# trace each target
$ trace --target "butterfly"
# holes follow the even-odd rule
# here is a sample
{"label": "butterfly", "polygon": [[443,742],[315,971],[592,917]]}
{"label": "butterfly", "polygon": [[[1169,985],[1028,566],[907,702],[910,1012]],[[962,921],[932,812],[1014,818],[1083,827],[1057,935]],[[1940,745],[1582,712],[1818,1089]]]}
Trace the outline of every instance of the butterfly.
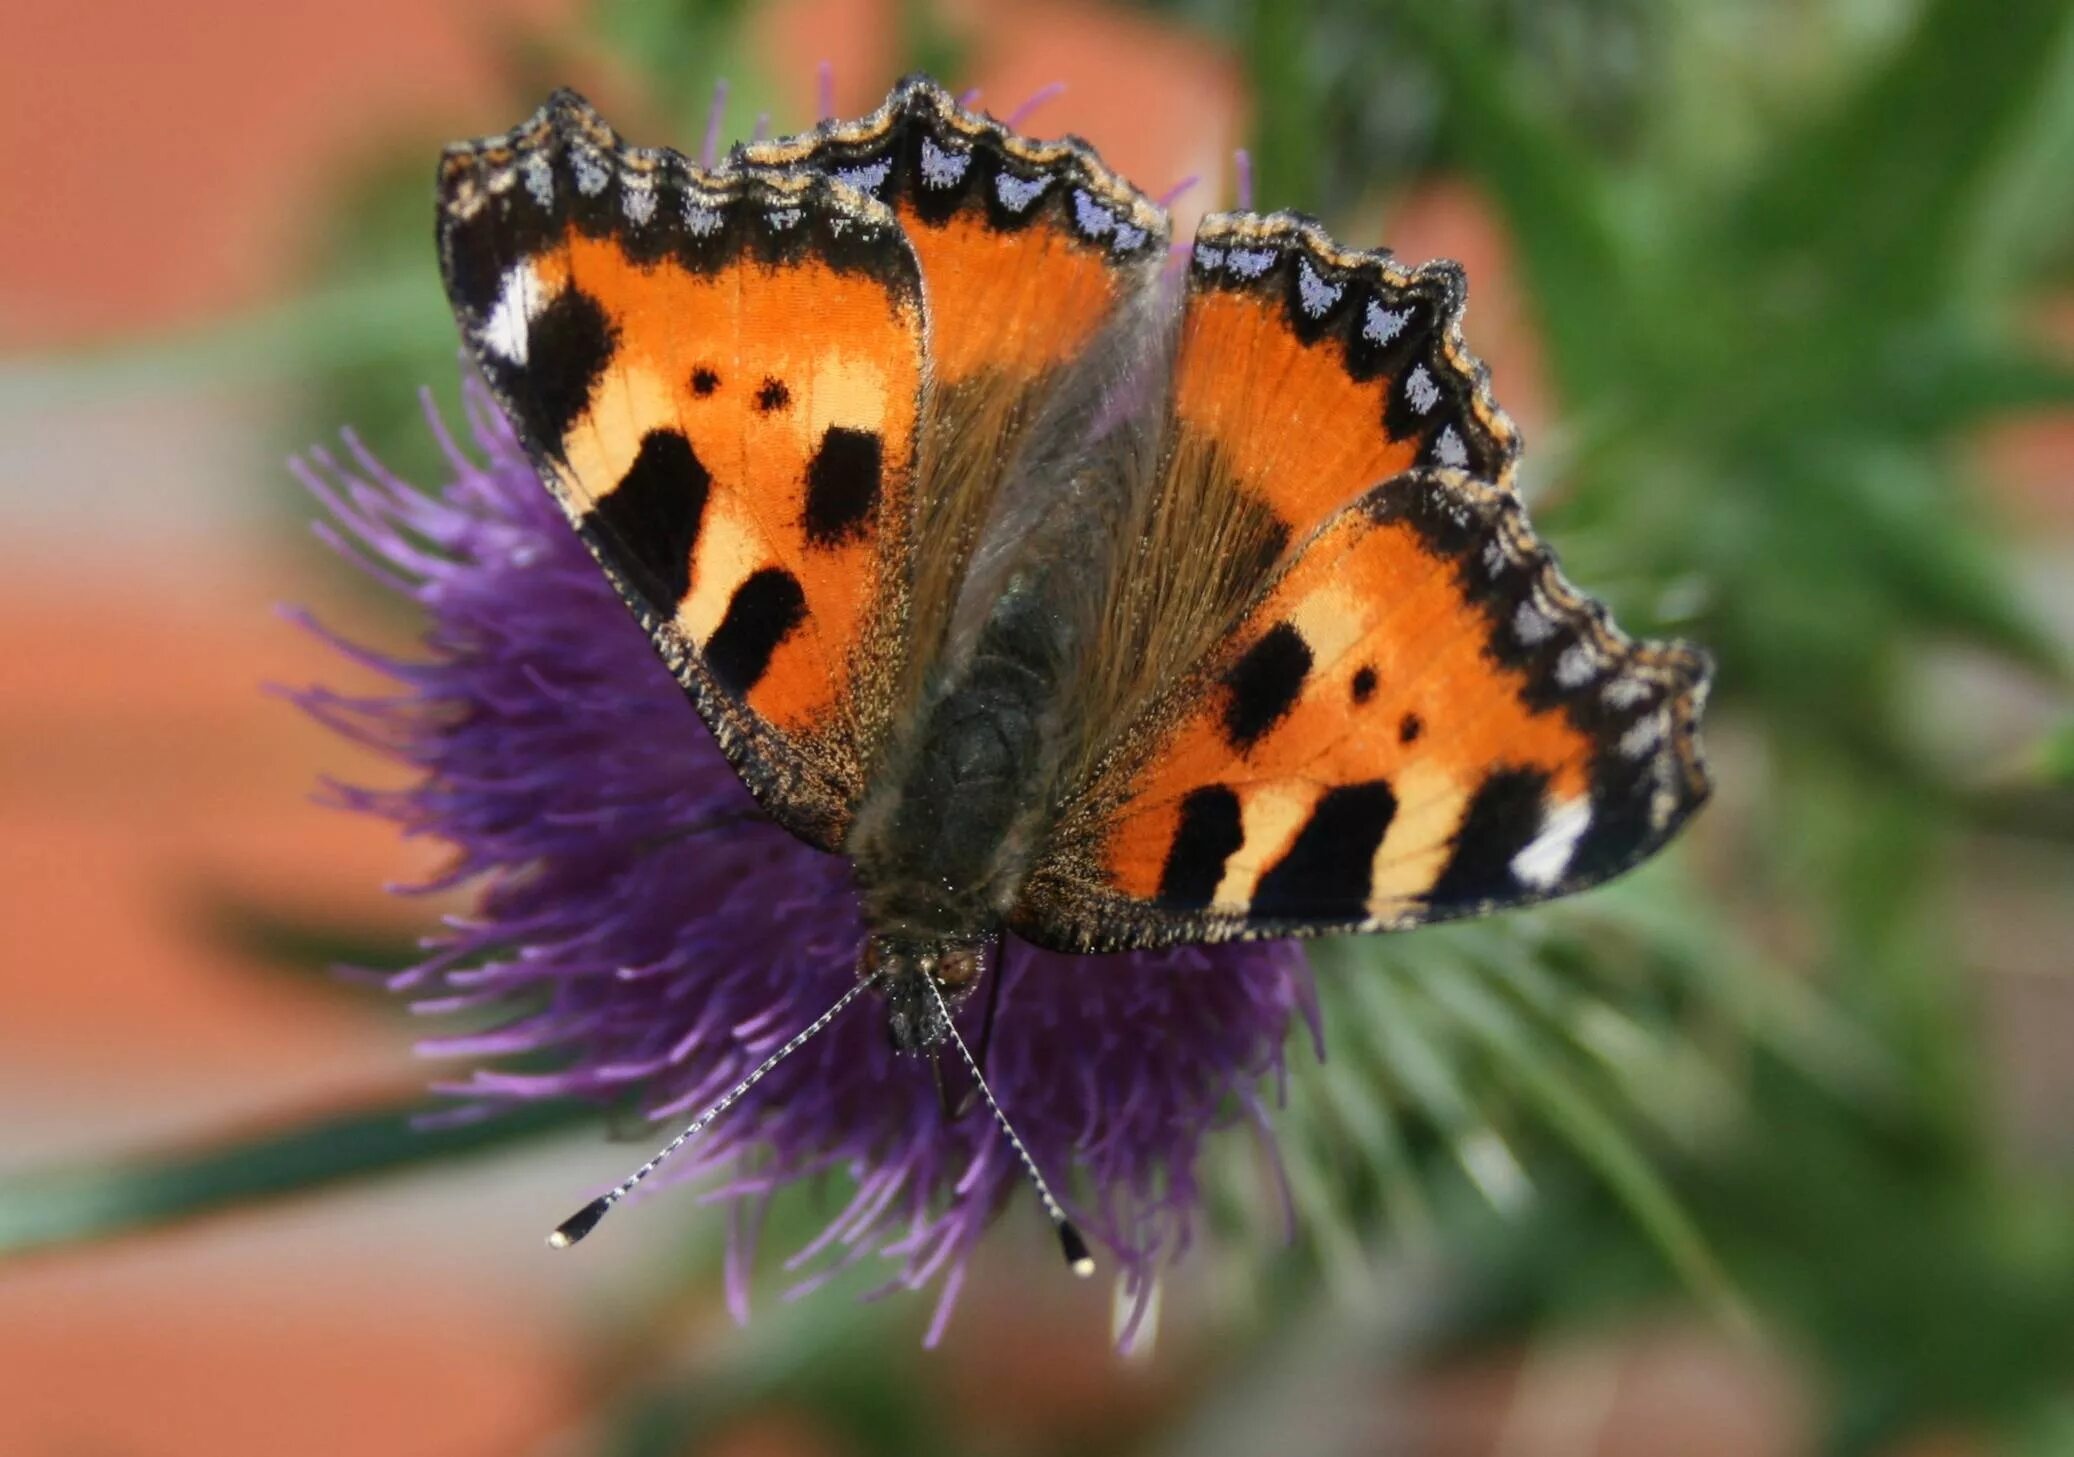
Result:
{"label": "butterfly", "polygon": [[[868,927],[857,983],[880,994],[896,1048],[935,1055],[1004,931],[1061,952],[1116,952],[1188,942],[1397,930],[1574,893],[1628,869],[1663,845],[1709,794],[1697,732],[1711,667],[1696,647],[1633,640],[1561,576],[1514,492],[1519,440],[1462,339],[1462,272],[1340,246],[1309,218],[1242,211],[1210,214],[1174,263],[1167,214],[1077,141],[1024,137],[917,76],[866,118],[738,147],[716,168],[625,144],[585,101],[564,90],[508,135],[449,147],[438,171],[438,240],[445,284],[467,348],[555,497],[769,820],[851,864]],[[563,1226],[578,1239],[616,1194]]]}

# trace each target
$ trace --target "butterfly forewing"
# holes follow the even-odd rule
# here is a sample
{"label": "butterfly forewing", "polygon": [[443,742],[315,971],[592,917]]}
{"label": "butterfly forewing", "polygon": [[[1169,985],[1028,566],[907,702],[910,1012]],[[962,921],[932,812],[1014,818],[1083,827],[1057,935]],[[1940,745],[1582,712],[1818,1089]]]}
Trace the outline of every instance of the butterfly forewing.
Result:
{"label": "butterfly forewing", "polygon": [[469,346],[548,484],[768,812],[814,844],[836,847],[886,726],[903,660],[917,428],[924,380],[925,314],[918,268],[895,219],[882,205],[816,175],[740,168],[708,175],[675,154],[626,148],[581,100],[564,92],[508,136],[450,149],[440,173],[440,226],[445,280]]}

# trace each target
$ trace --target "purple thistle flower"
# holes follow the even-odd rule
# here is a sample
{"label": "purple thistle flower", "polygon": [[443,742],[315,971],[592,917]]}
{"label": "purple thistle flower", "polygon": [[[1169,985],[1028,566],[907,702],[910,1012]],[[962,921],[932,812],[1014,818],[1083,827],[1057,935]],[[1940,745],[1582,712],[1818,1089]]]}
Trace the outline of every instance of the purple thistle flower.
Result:
{"label": "purple thistle flower", "polygon": [[[430,889],[476,886],[480,910],[446,925],[421,963],[387,979],[422,1012],[501,1016],[491,1030],[425,1040],[424,1053],[478,1063],[465,1078],[439,1084],[465,1118],[523,1099],[632,1099],[654,1120],[680,1123],[729,1088],[851,987],[864,932],[846,864],[751,816],[755,806],[638,627],[555,507],[487,393],[470,380],[464,401],[481,461],[467,457],[427,406],[454,478],[435,495],[394,478],[348,433],[348,463],[319,450],[295,468],[330,516],[316,529],[349,558],[424,611],[426,656],[402,661],[329,639],[400,686],[392,696],[352,698],[314,687],[295,695],[320,720],[418,771],[415,784],[395,792],[331,785],[333,800],[452,844],[456,858]],[[1305,958],[1286,942],[1074,958],[1009,941],[988,973],[1004,979],[987,1079],[1086,1234],[1113,1260],[1134,1311],[1121,1338],[1128,1344],[1162,1267],[1189,1248],[1199,1196],[1195,1165],[1205,1137],[1236,1105],[1265,1129],[1258,1087],[1279,1074],[1293,1012],[1317,1026]],[[881,1018],[854,1006],[687,1147],[668,1173],[720,1179],[706,1197],[735,1201],[726,1274],[730,1308],[743,1319],[757,1218],[779,1187],[828,1171],[849,1176],[855,1193],[817,1238],[784,1261],[804,1290],[871,1256],[894,1263],[889,1288],[942,1283],[927,1342],[939,1338],[980,1235],[1008,1200],[1030,1197],[1012,1150],[984,1111],[948,1122],[924,1066],[893,1054]],[[962,1014],[971,1038],[981,998]],[[497,1064],[528,1053],[524,1072]]]}

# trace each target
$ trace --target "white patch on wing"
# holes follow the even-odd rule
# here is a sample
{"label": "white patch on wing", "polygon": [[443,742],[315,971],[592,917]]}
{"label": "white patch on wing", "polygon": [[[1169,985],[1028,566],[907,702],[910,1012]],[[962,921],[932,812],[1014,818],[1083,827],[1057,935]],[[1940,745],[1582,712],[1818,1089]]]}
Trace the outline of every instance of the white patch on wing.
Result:
{"label": "white patch on wing", "polygon": [[1468,461],[1466,448],[1454,426],[1448,425],[1443,427],[1434,444],[1435,455],[1443,465],[1458,469],[1466,466]]}
{"label": "white patch on wing", "polygon": [[1076,220],[1081,230],[1093,238],[1110,234],[1117,226],[1115,217],[1100,205],[1083,189],[1076,189],[1073,195],[1073,204]]}
{"label": "white patch on wing", "polygon": [[1626,758],[1639,759],[1653,751],[1661,741],[1667,728],[1666,713],[1660,708],[1654,712],[1640,719],[1623,734],[1618,744],[1619,752]]}
{"label": "white patch on wing", "polygon": [[479,331],[479,340],[484,348],[513,364],[522,365],[528,363],[528,342],[531,322],[545,307],[548,298],[530,262],[520,261],[505,275],[497,301]]}
{"label": "white patch on wing", "polygon": [[1409,310],[1390,310],[1371,300],[1367,306],[1362,333],[1370,342],[1379,346],[1386,345],[1403,331],[1409,320]]}
{"label": "white patch on wing", "polygon": [[1604,701],[1609,706],[1617,709],[1635,706],[1645,700],[1650,694],[1650,686],[1646,681],[1635,677],[1622,677],[1615,680],[1606,687],[1603,694]]}
{"label": "white patch on wing", "polygon": [[543,153],[535,152],[528,155],[522,165],[524,184],[527,192],[537,204],[543,208],[551,207],[553,200],[553,174],[547,157]]}
{"label": "white patch on wing", "polygon": [[609,171],[600,158],[588,151],[578,150],[571,153],[570,159],[579,191],[586,196],[595,196],[604,189],[610,178]]}
{"label": "white patch on wing", "polygon": [[865,193],[875,195],[886,180],[891,170],[891,161],[883,159],[873,163],[835,169],[831,174],[835,181]]}
{"label": "white patch on wing", "polygon": [[932,140],[924,137],[921,155],[921,169],[925,186],[939,190],[953,187],[962,179],[971,161],[970,153],[941,147]]}
{"label": "white patch on wing", "polygon": [[1230,271],[1245,279],[1257,278],[1266,272],[1275,262],[1277,255],[1272,249],[1232,249],[1227,257]]}
{"label": "white patch on wing", "polygon": [[1512,875],[1523,885],[1534,891],[1546,891],[1558,883],[1567,870],[1581,836],[1589,826],[1591,818],[1589,797],[1580,796],[1557,805],[1547,813],[1538,834],[1511,859]]}
{"label": "white patch on wing", "polygon": [[1298,284],[1300,303],[1305,314],[1313,318],[1321,317],[1338,302],[1344,291],[1344,285],[1331,283],[1318,274],[1306,258],[1299,261]]}
{"label": "white patch on wing", "polygon": [[1405,387],[1407,399],[1419,414],[1429,413],[1440,400],[1441,392],[1424,365],[1419,363],[1408,374]]}
{"label": "white patch on wing", "polygon": [[1026,179],[1004,172],[996,176],[995,190],[1000,202],[1012,212],[1022,213],[1050,186],[1051,179],[1047,176]]}
{"label": "white patch on wing", "polygon": [[720,229],[723,219],[717,210],[687,197],[684,204],[684,216],[687,229],[695,236],[702,237],[709,236]]}
{"label": "white patch on wing", "polygon": [[1531,600],[1521,602],[1513,617],[1513,630],[1521,643],[1531,646],[1546,640],[1555,630],[1555,622]]}
{"label": "white patch on wing", "polygon": [[1574,643],[1559,656],[1554,669],[1555,682],[1565,690],[1573,690],[1582,686],[1594,676],[1597,670],[1597,660],[1591,649],[1583,643]]}

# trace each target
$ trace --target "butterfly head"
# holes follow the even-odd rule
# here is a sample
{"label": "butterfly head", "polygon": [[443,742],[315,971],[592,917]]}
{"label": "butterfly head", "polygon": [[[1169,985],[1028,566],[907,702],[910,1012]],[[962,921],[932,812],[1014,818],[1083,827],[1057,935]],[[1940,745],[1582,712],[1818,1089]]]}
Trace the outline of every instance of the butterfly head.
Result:
{"label": "butterfly head", "polygon": [[860,956],[859,977],[873,984],[886,1002],[889,1038],[897,1052],[927,1052],[941,1045],[949,1035],[944,1010],[962,1003],[976,985],[983,966],[986,943],[881,933],[869,937]]}

